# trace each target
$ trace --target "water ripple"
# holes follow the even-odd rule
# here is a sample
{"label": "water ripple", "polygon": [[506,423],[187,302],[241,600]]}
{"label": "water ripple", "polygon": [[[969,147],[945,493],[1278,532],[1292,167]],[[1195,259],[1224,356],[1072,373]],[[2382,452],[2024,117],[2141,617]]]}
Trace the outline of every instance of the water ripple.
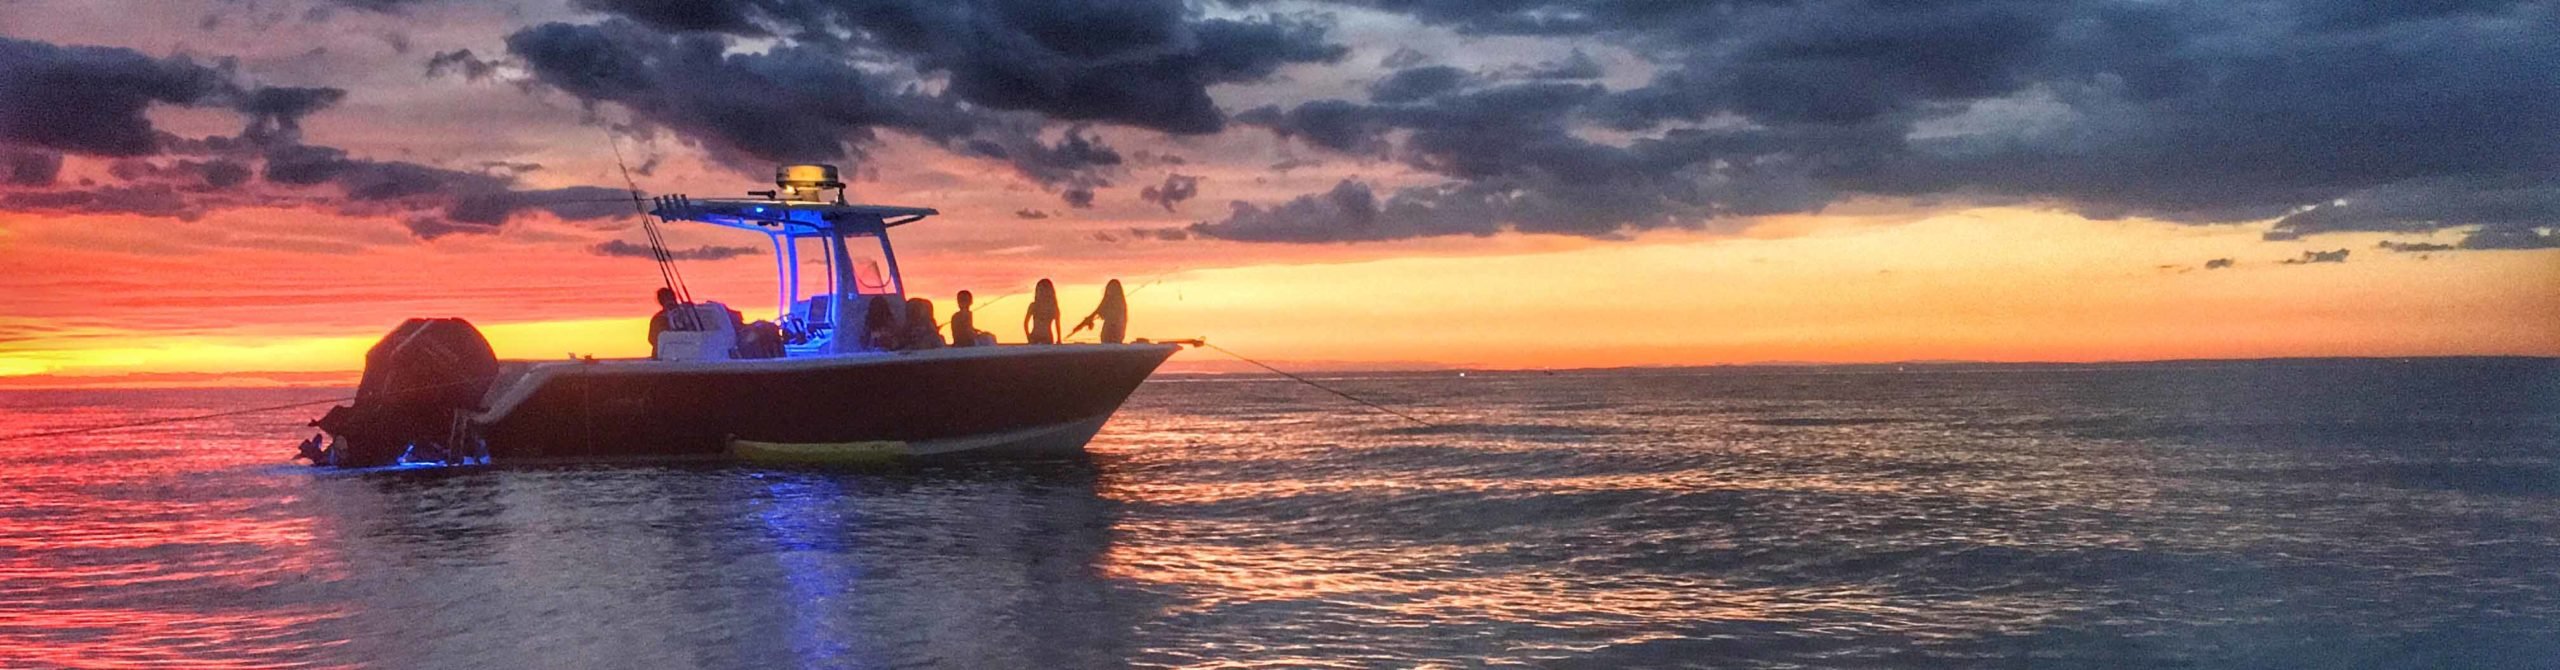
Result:
{"label": "water ripple", "polygon": [[[693,466],[506,468],[473,472],[318,473],[280,464],[305,417],[273,416],[0,446],[0,667],[1043,667],[1971,667],[2539,667],[2560,654],[2560,365],[2547,361],[2349,362],[1942,370],[1909,373],[1747,369],[1596,374],[1354,375],[1325,382],[1405,407],[1437,424],[1426,429],[1281,380],[1245,378],[1148,385],[1080,460],[835,473]],[[0,393],[0,426],[39,429],[330,397],[323,391]]]}

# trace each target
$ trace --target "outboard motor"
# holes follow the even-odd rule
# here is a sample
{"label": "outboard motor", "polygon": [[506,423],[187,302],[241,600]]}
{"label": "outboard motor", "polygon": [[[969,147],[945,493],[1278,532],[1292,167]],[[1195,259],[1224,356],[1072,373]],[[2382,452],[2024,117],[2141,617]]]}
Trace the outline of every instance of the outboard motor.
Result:
{"label": "outboard motor", "polygon": [[368,467],[395,464],[415,446],[428,447],[448,460],[463,453],[464,445],[456,444],[458,423],[470,412],[481,410],[482,400],[497,374],[498,365],[491,346],[474,326],[460,318],[408,319],[371,347],[353,405],[335,407],[313,424],[338,439],[314,465]]}

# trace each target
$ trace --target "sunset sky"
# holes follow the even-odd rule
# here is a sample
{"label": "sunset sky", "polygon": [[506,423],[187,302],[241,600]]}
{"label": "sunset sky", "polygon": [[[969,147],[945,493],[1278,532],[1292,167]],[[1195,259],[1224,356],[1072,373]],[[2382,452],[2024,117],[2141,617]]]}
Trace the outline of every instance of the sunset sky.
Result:
{"label": "sunset sky", "polygon": [[[1055,277],[1079,314],[1112,276],[1131,286],[1135,337],[1206,337],[1259,358],[1311,368],[1560,367],[1921,360],[2075,361],[2298,356],[2560,355],[2560,2],[2418,2],[1383,0],[533,0],[0,0],[0,293],[0,384],[343,382],[372,340],[406,316],[463,316],[482,326],[505,357],[639,356],[657,277],[624,194],[617,146],[643,192],[725,198],[768,187],[777,162],[842,164],[859,201],[940,208],[943,216],[897,230],[909,288],[945,307],[960,288],[993,300],[978,322],[1011,342],[1032,280]],[[669,231],[696,294],[771,316],[771,258],[756,235],[682,224]],[[1173,369],[1215,367],[1217,355],[1191,351]]]}

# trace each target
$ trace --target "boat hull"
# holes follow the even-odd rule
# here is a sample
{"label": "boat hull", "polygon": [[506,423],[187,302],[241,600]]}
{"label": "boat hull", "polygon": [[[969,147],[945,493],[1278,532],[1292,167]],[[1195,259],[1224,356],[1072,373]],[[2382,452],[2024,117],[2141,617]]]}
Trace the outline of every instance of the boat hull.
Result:
{"label": "boat hull", "polygon": [[577,460],[640,457],[724,457],[733,442],[776,444],[900,443],[908,456],[1069,454],[1079,452],[1132,391],[1179,347],[1172,345],[1023,345],[764,361],[543,363],[492,390],[490,407],[474,423],[492,458],[499,461]]}

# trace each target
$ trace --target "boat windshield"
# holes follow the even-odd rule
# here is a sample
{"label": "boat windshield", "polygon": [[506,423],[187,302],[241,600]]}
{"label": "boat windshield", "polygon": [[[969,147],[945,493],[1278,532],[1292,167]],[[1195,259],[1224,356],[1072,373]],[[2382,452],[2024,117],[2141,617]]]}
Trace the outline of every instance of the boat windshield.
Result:
{"label": "boat windshield", "polygon": [[895,276],[889,270],[886,251],[881,237],[847,235],[845,241],[849,271],[853,279],[852,292],[863,295],[894,295],[903,293]]}
{"label": "boat windshield", "polygon": [[832,267],[830,263],[827,240],[819,237],[799,237],[791,240],[796,268],[788,268],[794,273],[785,277],[789,305],[805,305],[815,298],[830,295],[832,291]]}

